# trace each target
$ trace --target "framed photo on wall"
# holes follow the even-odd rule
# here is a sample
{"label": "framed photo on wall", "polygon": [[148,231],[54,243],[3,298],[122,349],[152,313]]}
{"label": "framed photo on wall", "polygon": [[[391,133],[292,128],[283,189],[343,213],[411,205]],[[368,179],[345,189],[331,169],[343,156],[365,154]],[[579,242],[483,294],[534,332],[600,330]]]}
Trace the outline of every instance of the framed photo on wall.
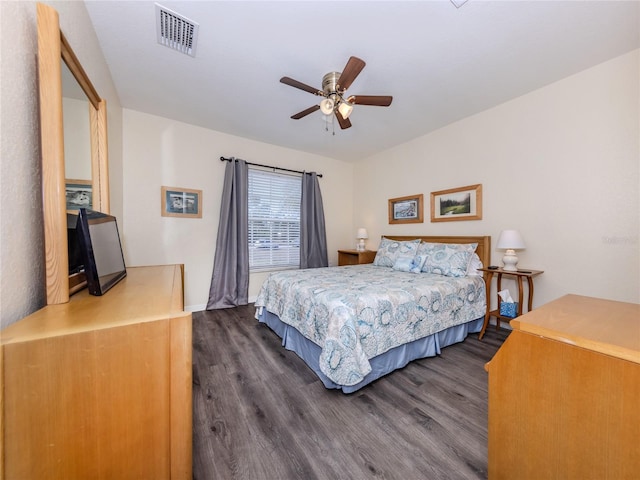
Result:
{"label": "framed photo on wall", "polygon": [[482,219],[482,184],[478,184],[451,189],[431,192],[431,222],[438,222],[468,220],[478,220]]}
{"label": "framed photo on wall", "polygon": [[161,186],[161,215],[167,217],[202,218],[202,190],[198,190],[183,188]]}
{"label": "framed photo on wall", "polygon": [[389,215],[389,223],[392,224],[417,223],[423,223],[423,194],[417,194],[419,195],[414,195],[389,199],[388,203]]}

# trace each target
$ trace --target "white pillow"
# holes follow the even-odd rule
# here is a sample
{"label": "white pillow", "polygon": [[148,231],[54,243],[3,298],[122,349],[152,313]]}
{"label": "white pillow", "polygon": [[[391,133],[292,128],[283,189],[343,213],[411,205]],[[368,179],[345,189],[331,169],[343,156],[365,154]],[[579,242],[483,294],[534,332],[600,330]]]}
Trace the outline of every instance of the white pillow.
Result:
{"label": "white pillow", "polygon": [[467,270],[467,276],[482,276],[484,272],[480,272],[477,270],[484,267],[479,257],[476,253],[473,253],[469,263],[469,266]]}

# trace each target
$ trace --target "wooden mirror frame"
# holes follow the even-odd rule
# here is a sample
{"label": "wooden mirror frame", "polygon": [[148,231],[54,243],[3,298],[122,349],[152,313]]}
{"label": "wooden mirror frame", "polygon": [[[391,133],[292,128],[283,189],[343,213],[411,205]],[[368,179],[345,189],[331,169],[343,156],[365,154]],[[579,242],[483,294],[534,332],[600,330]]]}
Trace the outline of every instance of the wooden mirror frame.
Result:
{"label": "wooden mirror frame", "polygon": [[93,202],[93,209],[109,214],[109,192],[106,101],[100,98],[60,29],[58,12],[53,8],[38,2],[37,7],[38,62],[41,141],[42,169],[42,185],[45,249],[46,292],[48,305],[69,302],[70,280],[68,272],[68,257],[65,180],[64,132],[62,102],[62,84],[61,59],[65,62],[87,96],[89,104]]}

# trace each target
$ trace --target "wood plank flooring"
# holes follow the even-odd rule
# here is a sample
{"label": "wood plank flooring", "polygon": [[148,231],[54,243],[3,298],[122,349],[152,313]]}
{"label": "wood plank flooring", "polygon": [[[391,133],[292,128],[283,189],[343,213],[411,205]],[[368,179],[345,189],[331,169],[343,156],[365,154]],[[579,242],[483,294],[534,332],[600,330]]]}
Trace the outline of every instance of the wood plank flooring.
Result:
{"label": "wood plank flooring", "polygon": [[462,343],[445,348],[441,356],[416,361],[350,395],[327,389],[297,355],[282,348],[280,340],[271,330],[254,319],[254,307],[250,306],[193,314],[194,368],[193,402],[194,406],[193,467],[195,480],[382,479],[487,479],[487,374],[484,367],[508,335],[508,331],[489,328],[481,342],[474,333]]}

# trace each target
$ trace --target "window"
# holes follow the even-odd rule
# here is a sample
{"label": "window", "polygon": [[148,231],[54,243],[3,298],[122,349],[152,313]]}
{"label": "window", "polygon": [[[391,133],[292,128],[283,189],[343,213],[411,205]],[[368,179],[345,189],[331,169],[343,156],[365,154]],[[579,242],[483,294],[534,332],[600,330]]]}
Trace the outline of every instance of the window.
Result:
{"label": "window", "polygon": [[249,256],[249,263],[251,271],[287,268],[298,268],[300,263],[300,222],[301,180],[299,176],[278,173],[249,168],[248,176]]}

